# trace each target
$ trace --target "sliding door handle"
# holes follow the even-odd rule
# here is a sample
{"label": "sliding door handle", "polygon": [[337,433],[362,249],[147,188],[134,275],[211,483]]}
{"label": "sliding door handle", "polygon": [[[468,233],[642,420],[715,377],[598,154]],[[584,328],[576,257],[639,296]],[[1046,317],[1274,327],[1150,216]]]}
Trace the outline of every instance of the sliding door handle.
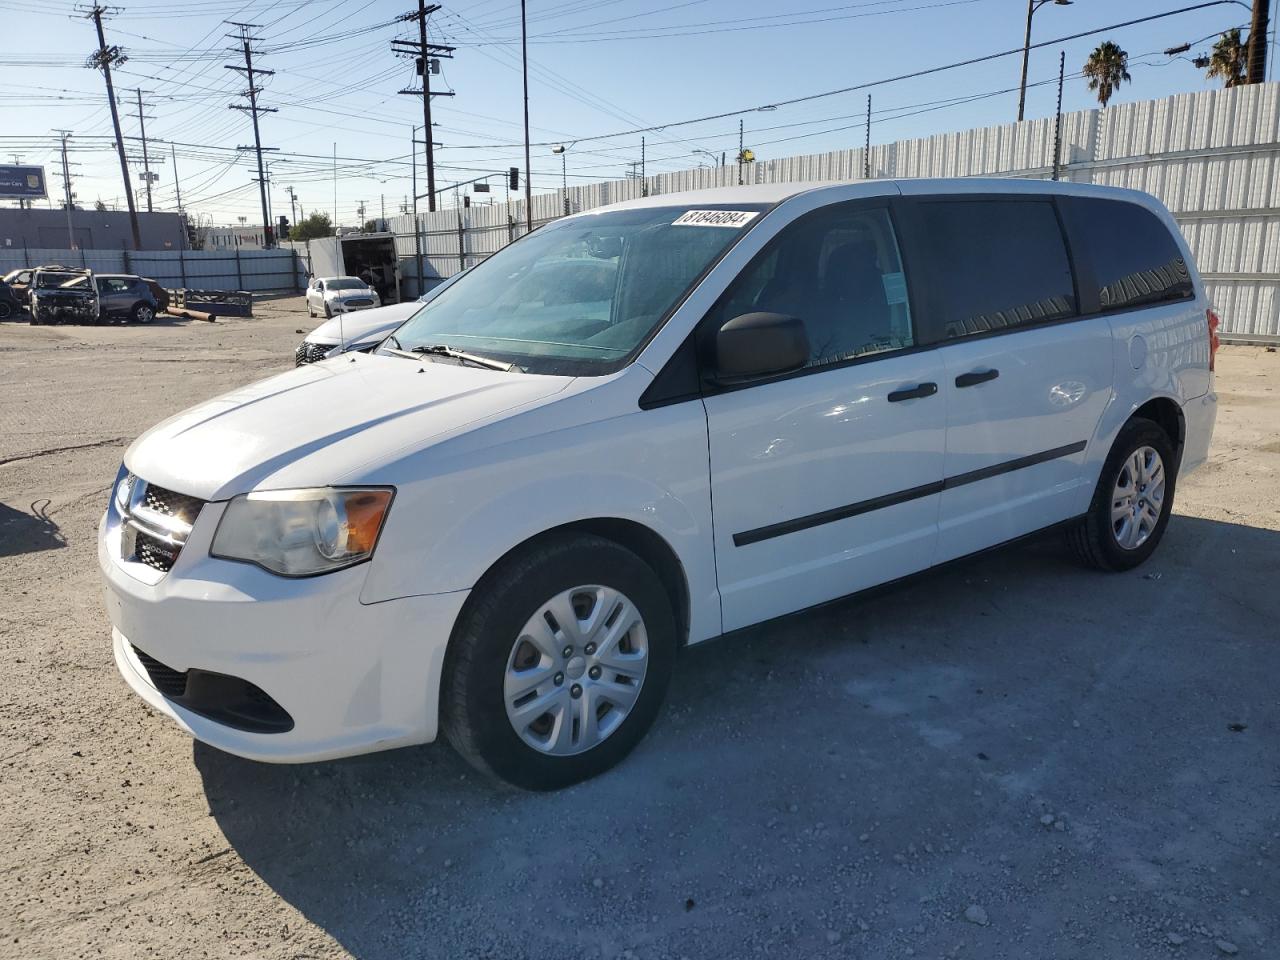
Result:
{"label": "sliding door handle", "polygon": [[899,402],[907,400],[929,397],[937,393],[937,384],[932,382],[925,382],[913,387],[890,392],[888,396],[888,402]]}
{"label": "sliding door handle", "polygon": [[972,372],[959,375],[955,378],[955,385],[959,388],[964,388],[977,385],[995,379],[999,376],[999,372],[996,368],[984,371]]}

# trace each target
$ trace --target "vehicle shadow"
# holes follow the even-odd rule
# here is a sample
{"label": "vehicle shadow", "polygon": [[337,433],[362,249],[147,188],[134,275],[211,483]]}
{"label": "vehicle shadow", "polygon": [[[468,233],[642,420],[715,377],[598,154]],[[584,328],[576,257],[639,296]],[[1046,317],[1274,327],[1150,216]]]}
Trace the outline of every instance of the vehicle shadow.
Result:
{"label": "vehicle shadow", "polygon": [[[1275,705],[1278,531],[1180,516],[1154,559],[1137,571],[1108,576],[1078,568],[1054,539],[1008,548],[870,597],[857,598],[685,651],[663,717],[630,759],[604,777],[551,795],[495,788],[442,743],[324,764],[274,766],[244,761],[196,743],[193,754],[212,813],[235,852],[274,891],[356,957],[588,957],[897,956],[908,943],[918,956],[990,953],[1028,934],[1044,956],[1079,955],[1074,918],[1081,915],[1100,949],[1135,913],[1156,912],[1180,876],[1214,862],[1227,886],[1279,824],[1265,805],[1279,756]],[[1125,911],[1097,912],[1099,890],[1126,889]],[[958,916],[974,901],[1002,917],[989,927]],[[1160,864],[1166,883],[1135,882],[1144,857]],[[1070,809],[1070,833],[1041,826],[1041,815]],[[1214,901],[1223,929],[1236,919],[1236,906]],[[1261,936],[1280,934],[1254,911]],[[1259,903],[1280,891],[1259,889]]]}
{"label": "vehicle shadow", "polygon": [[66,542],[57,525],[46,513],[50,500],[43,499],[33,502],[29,513],[18,510],[4,503],[0,503],[0,558],[66,547]]}

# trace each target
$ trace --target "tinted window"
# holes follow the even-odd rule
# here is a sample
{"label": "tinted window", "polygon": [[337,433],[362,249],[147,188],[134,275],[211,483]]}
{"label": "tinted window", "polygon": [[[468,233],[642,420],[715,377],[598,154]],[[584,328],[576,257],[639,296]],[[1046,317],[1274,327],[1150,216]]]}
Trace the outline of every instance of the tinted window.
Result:
{"label": "tinted window", "polygon": [[930,253],[928,278],[943,337],[954,338],[1068,318],[1077,314],[1072,273],[1061,228],[1052,202],[1045,200],[967,200],[923,203],[919,205],[920,240]]}
{"label": "tinted window", "polygon": [[435,344],[510,361],[528,372],[597,375],[619,368],[649,337],[697,280],[765,209],[758,204],[728,210],[657,207],[609,210],[549,223],[473,267],[421,309],[394,334],[402,352]]}
{"label": "tinted window", "polygon": [[713,313],[714,328],[739,315],[755,312],[771,312],[795,317],[804,322],[811,347],[809,366],[829,364],[869,354],[908,347],[914,343],[905,281],[897,242],[887,210],[836,206],[806,216],[782,231],[732,285]]}
{"label": "tinted window", "polygon": [[1102,310],[1122,309],[1191,299],[1196,295],[1187,264],[1175,240],[1166,226],[1150,211],[1136,204],[1113,200],[1070,198],[1066,203],[1074,242],[1092,264]]}

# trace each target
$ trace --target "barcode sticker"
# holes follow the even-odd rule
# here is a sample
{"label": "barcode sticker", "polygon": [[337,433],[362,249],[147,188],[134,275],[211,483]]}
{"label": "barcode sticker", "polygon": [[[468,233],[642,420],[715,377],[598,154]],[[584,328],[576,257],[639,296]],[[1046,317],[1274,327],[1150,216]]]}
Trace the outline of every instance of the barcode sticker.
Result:
{"label": "barcode sticker", "polygon": [[676,226],[694,226],[740,228],[744,226],[757,216],[759,212],[749,211],[711,210],[690,210],[683,214],[672,223]]}

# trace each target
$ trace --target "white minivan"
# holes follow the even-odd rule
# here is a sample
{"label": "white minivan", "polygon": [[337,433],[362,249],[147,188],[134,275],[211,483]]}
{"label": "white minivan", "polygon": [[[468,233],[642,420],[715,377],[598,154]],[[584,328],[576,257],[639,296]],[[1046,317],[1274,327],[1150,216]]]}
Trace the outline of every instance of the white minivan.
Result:
{"label": "white minivan", "polygon": [[1050,528],[1061,528],[1084,560],[1104,570],[1129,570],[1153,553],[1170,518],[1176,480],[1206,459],[1216,412],[1213,373],[1217,321],[1175,222],[1157,201],[1139,192],[1022,180],[769,185],[650,197],[563,218],[499,251],[414,314],[374,353],[344,353],[223,395],[155,426],[128,449],[101,525],[99,555],[117,665],[131,688],[197,738],[241,756],[270,761],[311,761],[430,741],[441,732],[478,769],[525,788],[557,788],[605,770],[630,752],[656,717],[680,648],[857,592]]}

